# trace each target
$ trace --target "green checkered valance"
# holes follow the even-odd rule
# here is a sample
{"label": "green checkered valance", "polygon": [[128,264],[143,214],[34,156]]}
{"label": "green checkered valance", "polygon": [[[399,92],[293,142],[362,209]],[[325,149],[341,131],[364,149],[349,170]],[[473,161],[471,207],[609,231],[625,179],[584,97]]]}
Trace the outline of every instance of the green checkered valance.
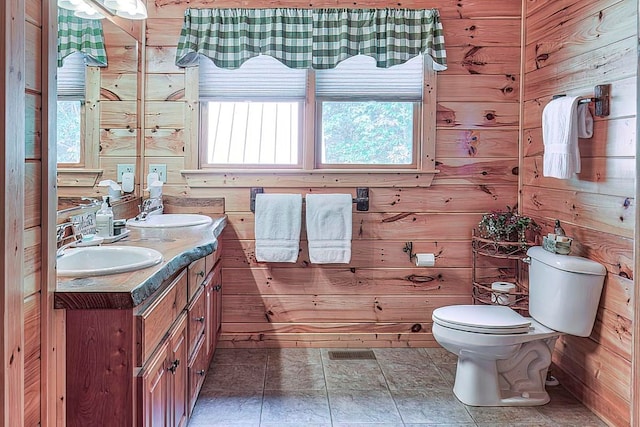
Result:
{"label": "green checkered valance", "polygon": [[238,69],[246,60],[259,55],[270,55],[291,68],[331,69],[343,60],[360,54],[373,57],[380,69],[403,63],[420,54],[432,56],[435,70],[446,70],[446,57],[442,24],[437,9],[420,10],[390,9],[187,9],[178,45],[176,65],[186,67],[198,65],[198,54],[209,57],[219,68]]}
{"label": "green checkered valance", "polygon": [[107,59],[101,22],[97,20],[82,19],[75,16],[72,11],[58,7],[58,67],[61,67],[64,59],[69,55],[75,52],[80,52],[84,54],[86,64],[92,66],[107,67]]}

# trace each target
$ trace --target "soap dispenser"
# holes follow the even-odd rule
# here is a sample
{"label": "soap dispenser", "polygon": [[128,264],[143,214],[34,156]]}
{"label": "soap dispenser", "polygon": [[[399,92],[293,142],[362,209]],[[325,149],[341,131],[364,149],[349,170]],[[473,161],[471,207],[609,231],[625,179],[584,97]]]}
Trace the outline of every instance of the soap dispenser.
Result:
{"label": "soap dispenser", "polygon": [[112,237],[114,233],[113,219],[114,217],[112,208],[109,205],[108,200],[109,200],[108,196],[103,196],[103,201],[101,209],[96,212],[96,234],[101,237]]}

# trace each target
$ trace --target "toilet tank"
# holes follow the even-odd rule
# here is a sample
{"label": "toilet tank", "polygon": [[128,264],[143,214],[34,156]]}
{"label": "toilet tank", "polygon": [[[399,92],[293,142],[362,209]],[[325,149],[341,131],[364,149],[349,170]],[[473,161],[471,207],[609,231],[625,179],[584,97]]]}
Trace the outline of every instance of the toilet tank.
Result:
{"label": "toilet tank", "polygon": [[593,326],[606,273],[605,267],[597,262],[581,257],[555,254],[547,251],[540,246],[530,247],[527,253],[531,260],[529,268],[529,313],[533,319],[554,330],[573,335],[585,337],[590,335]]}

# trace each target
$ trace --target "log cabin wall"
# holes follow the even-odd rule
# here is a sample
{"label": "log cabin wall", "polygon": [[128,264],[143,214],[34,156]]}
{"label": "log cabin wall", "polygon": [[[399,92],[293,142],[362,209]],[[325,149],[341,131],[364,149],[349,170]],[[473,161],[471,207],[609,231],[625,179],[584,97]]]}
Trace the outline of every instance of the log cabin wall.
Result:
{"label": "log cabin wall", "polygon": [[[437,167],[440,171],[429,188],[416,186],[413,175],[380,178],[359,174],[353,176],[353,186],[332,185],[319,179],[310,184],[303,179],[269,174],[234,179],[206,188],[189,187],[179,170],[197,168],[197,102],[183,70],[173,65],[185,7],[264,7],[264,2],[208,1],[148,2],[145,99],[145,171],[150,163],[166,164],[169,172],[164,194],[186,197],[224,197],[229,225],[223,236],[224,309],[221,347],[341,346],[346,347],[436,346],[431,333],[431,311],[438,306],[471,302],[471,231],[483,212],[515,205],[517,199],[521,2],[509,0],[482,2],[458,0],[394,3],[377,2],[355,3],[274,1],[268,7],[375,7],[440,8],[445,32],[449,69],[438,76]],[[249,188],[257,183],[271,193],[354,192],[356,186],[370,186],[371,206],[369,212],[353,212],[353,255],[350,265],[318,266],[309,263],[303,229],[300,256],[295,264],[257,263],[254,256],[254,216],[249,209]],[[416,268],[402,249],[407,241],[413,241],[415,252],[431,252],[438,255],[435,268]],[[498,275],[495,264],[486,266]]]}
{"label": "log cabin wall", "polygon": [[42,232],[44,228],[42,213],[42,185],[43,159],[42,141],[43,131],[43,86],[47,81],[42,75],[44,54],[47,48],[43,49],[43,25],[46,21],[42,0],[32,0],[25,3],[25,36],[26,40],[25,53],[26,86],[25,93],[25,186],[24,209],[24,266],[23,270],[24,326],[24,425],[37,425],[41,423],[41,414],[44,404],[41,392],[46,382],[46,372],[43,368],[43,360],[47,359],[43,354],[43,329],[48,324],[42,320],[44,302],[47,298],[47,291],[43,291],[42,246]]}
{"label": "log cabin wall", "polygon": [[[543,225],[543,233],[552,230],[554,219],[560,219],[567,233],[576,239],[575,252],[604,264],[608,271],[594,329],[589,339],[565,336],[559,339],[554,356],[555,371],[561,382],[595,412],[613,426],[630,425],[634,254],[635,182],[637,30],[637,2],[606,0],[585,2],[576,0],[556,1],[528,0],[526,4],[524,62],[522,193],[522,211]],[[579,140],[583,171],[573,179],[561,180],[543,177],[542,165],[541,112],[554,94],[591,95],[595,84],[612,83],[611,115],[604,118],[595,118],[594,134],[591,139]]]}

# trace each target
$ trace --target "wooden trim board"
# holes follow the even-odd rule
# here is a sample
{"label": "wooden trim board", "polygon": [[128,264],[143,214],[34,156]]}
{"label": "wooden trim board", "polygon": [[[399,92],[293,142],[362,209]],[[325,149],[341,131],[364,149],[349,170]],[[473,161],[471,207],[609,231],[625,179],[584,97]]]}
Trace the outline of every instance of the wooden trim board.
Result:
{"label": "wooden trim board", "polygon": [[0,147],[0,185],[3,190],[0,213],[0,239],[2,246],[0,257],[0,268],[3,285],[0,289],[0,351],[2,357],[2,366],[0,366],[0,381],[2,385],[0,389],[0,427],[20,426],[24,424],[24,325],[23,282],[22,277],[24,253],[23,249],[25,184],[25,47],[25,3],[20,0],[7,0],[0,5],[0,42],[5,53],[0,59],[0,72],[3,78],[0,84],[0,128],[2,132]]}

